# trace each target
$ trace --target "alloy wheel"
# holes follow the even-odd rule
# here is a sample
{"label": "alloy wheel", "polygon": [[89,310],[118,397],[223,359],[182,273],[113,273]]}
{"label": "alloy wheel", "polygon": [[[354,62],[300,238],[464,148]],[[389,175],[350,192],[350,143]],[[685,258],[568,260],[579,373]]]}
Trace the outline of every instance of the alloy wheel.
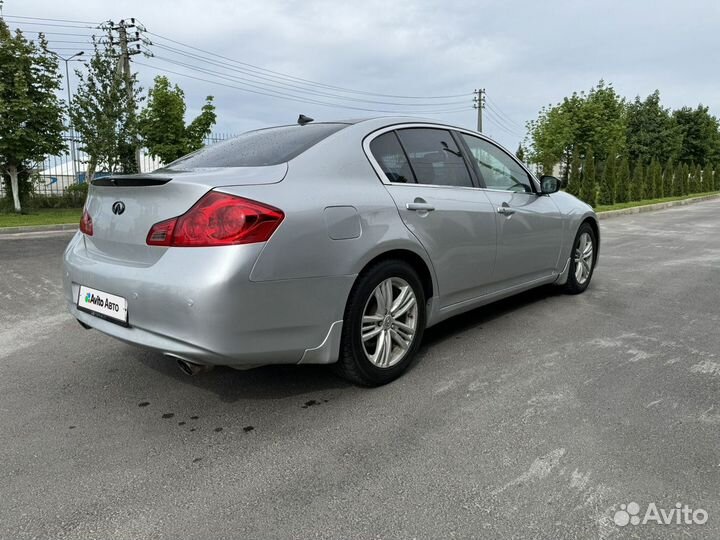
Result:
{"label": "alloy wheel", "polygon": [[594,251],[592,238],[589,233],[583,232],[579,237],[575,252],[575,277],[578,284],[583,285],[589,278],[592,272],[593,258]]}
{"label": "alloy wheel", "polygon": [[398,364],[407,353],[416,335],[418,319],[418,308],[416,296],[411,286],[403,278],[393,277],[385,280],[378,284],[369,298],[363,311],[361,335],[363,350],[368,360],[374,365],[381,368],[388,368]]}

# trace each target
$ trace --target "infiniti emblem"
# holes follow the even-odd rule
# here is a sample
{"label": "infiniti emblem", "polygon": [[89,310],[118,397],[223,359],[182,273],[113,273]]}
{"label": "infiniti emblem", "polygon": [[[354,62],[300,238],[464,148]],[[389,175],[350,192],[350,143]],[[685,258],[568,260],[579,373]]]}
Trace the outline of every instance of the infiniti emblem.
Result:
{"label": "infiniti emblem", "polygon": [[113,203],[112,208],[112,212],[116,215],[120,215],[124,213],[125,209],[125,204],[121,201],[117,201]]}

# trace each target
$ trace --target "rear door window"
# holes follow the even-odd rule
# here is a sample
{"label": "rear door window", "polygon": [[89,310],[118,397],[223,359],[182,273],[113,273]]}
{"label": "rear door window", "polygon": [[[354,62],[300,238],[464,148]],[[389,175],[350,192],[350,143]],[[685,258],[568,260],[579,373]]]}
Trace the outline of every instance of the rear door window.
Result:
{"label": "rear door window", "polygon": [[324,139],[349,125],[342,123],[318,123],[314,124],[285,126],[252,131],[222,142],[210,145],[170,163],[166,168],[179,170],[214,167],[249,167],[277,165],[289,161]]}
{"label": "rear door window", "polygon": [[389,132],[375,138],[370,144],[370,151],[382,169],[386,177],[390,182],[401,183],[414,183],[415,179],[414,175],[404,151],[399,141],[395,132]]}
{"label": "rear door window", "polygon": [[450,132],[444,129],[428,128],[408,128],[399,130],[397,134],[404,150],[407,155],[418,183],[433,185],[467,187],[474,187],[467,166],[460,150]]}

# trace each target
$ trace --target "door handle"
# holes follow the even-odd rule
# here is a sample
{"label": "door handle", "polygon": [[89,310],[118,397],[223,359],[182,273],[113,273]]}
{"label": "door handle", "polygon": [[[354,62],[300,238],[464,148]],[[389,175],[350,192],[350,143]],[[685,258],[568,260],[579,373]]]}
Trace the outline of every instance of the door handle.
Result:
{"label": "door handle", "polygon": [[436,210],[434,206],[428,203],[412,202],[414,203],[407,203],[406,206],[407,210],[414,211],[423,211],[427,212]]}
{"label": "door handle", "polygon": [[515,210],[514,210],[509,207],[506,206],[502,206],[497,208],[497,212],[501,214],[509,216],[515,213]]}

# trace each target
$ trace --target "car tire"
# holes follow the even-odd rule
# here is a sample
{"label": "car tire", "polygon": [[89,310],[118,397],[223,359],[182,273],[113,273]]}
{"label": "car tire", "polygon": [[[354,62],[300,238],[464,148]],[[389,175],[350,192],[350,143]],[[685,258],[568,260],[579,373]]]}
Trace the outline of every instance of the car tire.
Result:
{"label": "car tire", "polygon": [[[364,270],[359,276],[350,293],[345,311],[339,359],[334,368],[336,373],[350,382],[365,386],[378,386],[389,383],[401,375],[413,361],[421,342],[426,322],[426,309],[424,289],[417,273],[409,264],[400,260],[383,260]],[[407,328],[413,328],[412,334]]]}
{"label": "car tire", "polygon": [[[564,287],[564,292],[571,294],[580,294],[586,290],[592,278],[594,271],[597,258],[597,243],[595,231],[589,223],[585,222],[579,228],[573,243],[567,281]],[[588,241],[590,244],[588,253]]]}

